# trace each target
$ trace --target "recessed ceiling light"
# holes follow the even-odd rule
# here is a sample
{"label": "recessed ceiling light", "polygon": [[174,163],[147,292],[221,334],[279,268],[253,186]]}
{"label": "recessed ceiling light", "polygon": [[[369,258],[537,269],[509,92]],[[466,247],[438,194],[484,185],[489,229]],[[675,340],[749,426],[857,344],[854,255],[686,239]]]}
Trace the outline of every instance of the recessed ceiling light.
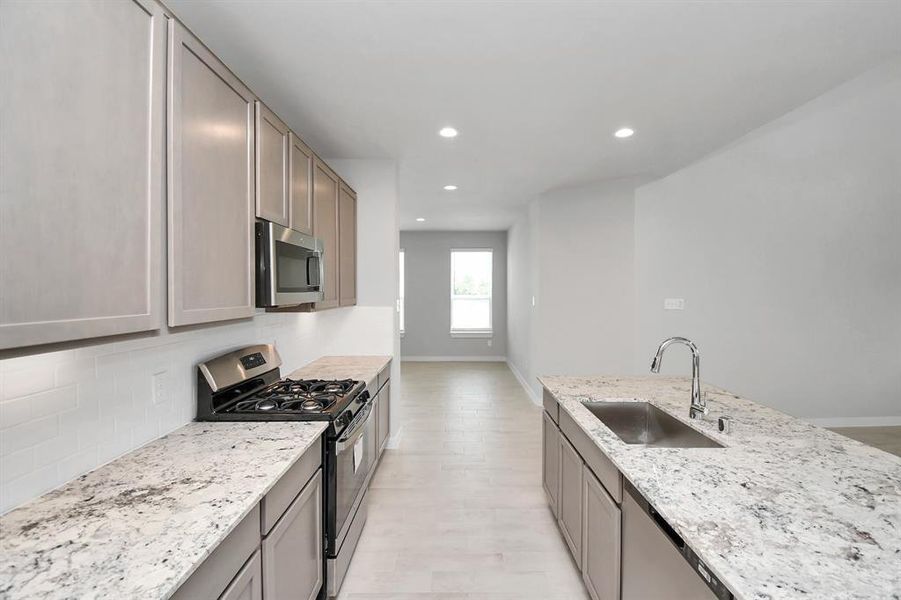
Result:
{"label": "recessed ceiling light", "polygon": [[417,220],[415,221],[420,222],[424,222],[426,219],[422,217],[419,217],[415,219]]}
{"label": "recessed ceiling light", "polygon": [[458,131],[454,128],[449,126],[441,129],[438,132],[441,137],[448,138],[453,138],[458,135]]}
{"label": "recessed ceiling light", "polygon": [[455,185],[454,185],[450,184],[452,185],[447,185],[443,186],[443,189],[447,191],[453,191],[458,189],[459,188]]}
{"label": "recessed ceiling light", "polygon": [[630,137],[634,134],[634,130],[630,128],[625,127],[619,129],[614,133],[615,137],[620,138],[626,138]]}

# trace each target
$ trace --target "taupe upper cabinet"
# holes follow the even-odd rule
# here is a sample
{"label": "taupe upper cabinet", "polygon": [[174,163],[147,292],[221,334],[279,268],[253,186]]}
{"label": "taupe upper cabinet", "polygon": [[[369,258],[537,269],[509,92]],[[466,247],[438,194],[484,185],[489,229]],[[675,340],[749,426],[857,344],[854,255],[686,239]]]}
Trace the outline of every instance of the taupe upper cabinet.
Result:
{"label": "taupe upper cabinet", "polygon": [[286,227],[290,225],[288,164],[289,144],[289,134],[287,126],[270,110],[260,102],[256,101],[256,216]]}
{"label": "taupe upper cabinet", "polygon": [[348,306],[356,304],[356,237],[357,233],[356,222],[356,206],[357,202],[356,195],[349,187],[342,183],[339,189],[338,217],[339,231],[339,267],[338,271],[339,277],[339,306]]}
{"label": "taupe upper cabinet", "polygon": [[254,162],[254,96],[226,67],[180,24],[170,20],[169,150],[168,239],[169,325],[175,326],[253,316],[254,312],[253,230],[255,207]]}
{"label": "taupe upper cabinet", "polygon": [[290,228],[305,234],[312,235],[313,230],[312,201],[312,173],[313,153],[294,132],[289,132],[289,156]]}
{"label": "taupe upper cabinet", "polygon": [[99,0],[48,4],[39,2],[0,2],[0,104],[3,110],[0,155],[3,182],[0,188],[0,349],[156,329],[160,327],[161,308],[159,300],[166,48],[166,18],[159,4],[135,0],[112,3]]}
{"label": "taupe upper cabinet", "polygon": [[313,235],[323,241],[323,253],[324,277],[323,286],[324,296],[323,300],[314,304],[317,309],[329,308],[338,306],[338,197],[339,179],[327,165],[314,156],[313,167]]}

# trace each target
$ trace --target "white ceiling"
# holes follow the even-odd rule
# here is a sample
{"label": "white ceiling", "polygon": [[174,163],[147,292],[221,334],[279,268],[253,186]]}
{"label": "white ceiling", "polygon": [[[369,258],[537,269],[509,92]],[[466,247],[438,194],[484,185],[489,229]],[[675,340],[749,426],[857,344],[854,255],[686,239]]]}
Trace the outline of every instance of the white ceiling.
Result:
{"label": "white ceiling", "polygon": [[[745,2],[583,2],[441,1],[399,2],[252,0],[170,0],[166,2],[234,71],[323,156],[346,158],[390,157],[400,161],[401,229],[506,229],[530,197],[552,188],[623,176],[660,176],[692,161],[901,51],[901,1]],[[624,124],[637,130],[633,139],[617,141],[611,133]],[[446,124],[460,129],[459,138],[445,141],[436,134]],[[460,186],[455,193],[441,189],[448,182]]]}

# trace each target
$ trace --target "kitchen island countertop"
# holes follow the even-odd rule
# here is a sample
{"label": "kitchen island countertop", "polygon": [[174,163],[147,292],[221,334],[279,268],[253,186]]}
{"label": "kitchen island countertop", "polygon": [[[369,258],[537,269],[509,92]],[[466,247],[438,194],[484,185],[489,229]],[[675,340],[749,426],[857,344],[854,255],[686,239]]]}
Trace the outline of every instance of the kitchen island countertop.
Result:
{"label": "kitchen island countertop", "polygon": [[[546,389],[636,488],[674,528],[738,599],[901,599],[901,459],[712,386],[702,386],[709,393],[710,418],[700,421],[688,419],[690,379],[657,377],[579,377],[545,376],[539,378]],[[581,404],[585,402],[648,401],[723,444],[725,448],[650,448],[627,445]],[[733,433],[719,434],[715,417],[725,414],[734,418]]]}

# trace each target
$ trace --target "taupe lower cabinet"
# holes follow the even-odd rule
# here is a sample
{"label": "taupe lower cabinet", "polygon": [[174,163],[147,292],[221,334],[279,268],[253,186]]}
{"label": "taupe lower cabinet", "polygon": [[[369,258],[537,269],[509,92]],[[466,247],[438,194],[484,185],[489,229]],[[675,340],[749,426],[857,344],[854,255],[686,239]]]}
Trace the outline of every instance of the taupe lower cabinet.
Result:
{"label": "taupe lower cabinet", "polygon": [[623,498],[621,476],[609,459],[600,452],[593,443],[549,393],[545,392],[542,422],[543,440],[543,482],[549,506],[556,516],[561,534],[582,574],[587,591],[593,600],[620,600],[621,581],[622,521],[619,501]]}
{"label": "taupe lower cabinet", "polygon": [[85,0],[78,2],[0,2],[0,104],[3,108],[0,159],[3,183],[0,187],[0,349],[157,329],[161,324],[160,264],[165,116],[166,17],[160,5],[148,0],[107,1]]}
{"label": "taupe lower cabinet", "polygon": [[320,469],[262,542],[263,566],[263,587],[265,598],[275,600],[289,599],[314,600],[321,588],[323,568],[322,560],[322,475]]}
{"label": "taupe lower cabinet", "polygon": [[583,485],[583,475],[584,471],[582,459],[566,438],[561,434],[560,439],[560,456],[558,510],[558,521],[561,531],[577,565],[581,567],[582,551]]}
{"label": "taupe lower cabinet", "polygon": [[542,476],[543,486],[547,496],[549,505],[555,517],[558,517],[559,470],[560,444],[559,440],[560,434],[556,425],[548,413],[544,412],[542,418],[542,437],[543,441],[542,462]]}
{"label": "taupe lower cabinet", "polygon": [[170,29],[170,39],[168,225],[169,326],[175,326],[252,316],[255,312],[254,291],[254,244],[253,236],[255,205],[254,166],[254,95],[201,43],[180,24],[173,20]]}
{"label": "taupe lower cabinet", "polygon": [[348,187],[342,183],[339,188],[338,213],[339,235],[339,266],[338,270],[339,280],[339,306],[348,306],[356,304],[356,252],[357,224],[356,211],[357,201],[356,194]]}
{"label": "taupe lower cabinet", "polygon": [[390,434],[390,404],[391,400],[390,393],[391,385],[389,380],[381,389],[378,394],[377,417],[377,445],[379,454],[383,451],[388,441]]}
{"label": "taupe lower cabinet", "polygon": [[272,488],[263,499],[231,532],[173,595],[173,600],[314,600],[322,587],[323,567],[322,492],[321,443],[314,443]]}
{"label": "taupe lower cabinet", "polygon": [[262,563],[260,550],[257,549],[235,578],[229,585],[218,600],[262,600],[263,596]]}
{"label": "taupe lower cabinet", "polygon": [[256,216],[286,227],[290,227],[289,184],[289,134],[287,126],[270,110],[261,101],[256,101],[255,127],[256,161]]}
{"label": "taupe lower cabinet", "polygon": [[621,530],[621,513],[620,509],[588,467],[584,465],[583,488],[582,558],[581,563],[583,580],[593,600],[620,600]]}

